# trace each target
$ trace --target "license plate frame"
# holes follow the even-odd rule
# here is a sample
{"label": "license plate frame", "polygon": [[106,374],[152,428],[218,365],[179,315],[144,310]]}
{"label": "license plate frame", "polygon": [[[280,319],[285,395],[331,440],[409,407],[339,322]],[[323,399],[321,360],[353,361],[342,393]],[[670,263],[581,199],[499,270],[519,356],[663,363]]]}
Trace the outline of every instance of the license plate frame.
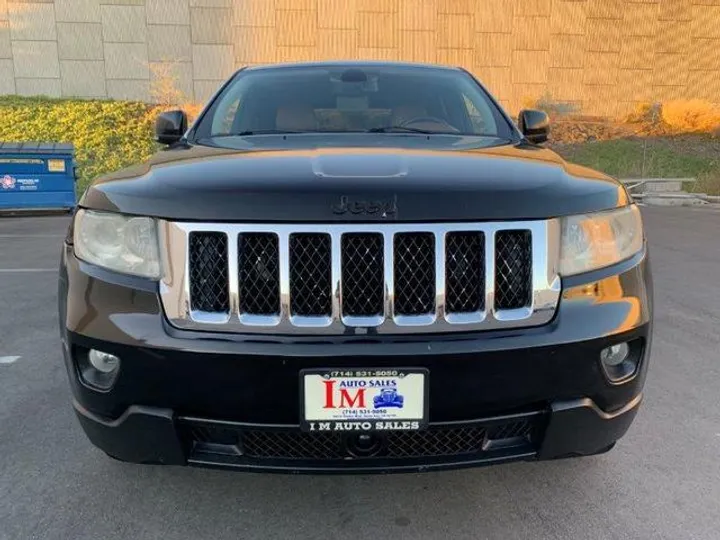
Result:
{"label": "license plate frame", "polygon": [[[300,400],[299,407],[299,420],[301,430],[309,432],[322,431],[344,432],[349,431],[375,432],[384,431],[415,431],[427,428],[429,412],[429,369],[412,367],[408,368],[316,368],[304,369],[299,372]],[[331,387],[332,398],[328,398],[327,385],[316,390],[319,382],[335,380]],[[340,381],[355,381],[351,386],[345,386],[346,393],[344,397],[336,392],[342,392]],[[365,407],[339,407],[341,398],[344,405],[352,401]],[[365,388],[364,401],[358,402],[358,390]],[[327,399],[331,399],[332,408],[325,407],[328,403]],[[318,408],[318,400],[323,401],[324,405]],[[355,413],[341,412],[351,410],[359,411]],[[365,381],[364,387],[359,381]],[[377,384],[369,385],[374,380]]]}

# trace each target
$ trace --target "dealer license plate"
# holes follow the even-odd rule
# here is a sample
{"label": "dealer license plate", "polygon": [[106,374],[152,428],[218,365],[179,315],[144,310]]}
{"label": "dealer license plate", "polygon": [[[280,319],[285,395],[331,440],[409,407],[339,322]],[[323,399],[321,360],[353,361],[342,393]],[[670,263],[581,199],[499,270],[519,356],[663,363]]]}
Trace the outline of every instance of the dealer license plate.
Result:
{"label": "dealer license plate", "polygon": [[314,369],[301,371],[301,428],[306,431],[363,431],[418,430],[426,427],[428,415],[428,370],[421,368],[397,369]]}

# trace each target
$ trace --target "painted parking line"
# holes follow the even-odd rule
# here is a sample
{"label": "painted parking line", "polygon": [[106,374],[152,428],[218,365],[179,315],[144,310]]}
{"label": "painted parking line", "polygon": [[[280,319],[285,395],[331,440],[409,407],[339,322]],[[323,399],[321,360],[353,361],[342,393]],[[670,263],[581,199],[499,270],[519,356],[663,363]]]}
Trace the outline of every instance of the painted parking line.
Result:
{"label": "painted parking line", "polygon": [[58,268],[18,268],[16,269],[0,269],[0,273],[22,273],[43,272],[58,272]]}
{"label": "painted parking line", "polygon": [[67,235],[47,234],[0,234],[0,238],[63,238]]}
{"label": "painted parking line", "polygon": [[0,364],[12,364],[14,363],[22,357],[20,356],[0,356]]}

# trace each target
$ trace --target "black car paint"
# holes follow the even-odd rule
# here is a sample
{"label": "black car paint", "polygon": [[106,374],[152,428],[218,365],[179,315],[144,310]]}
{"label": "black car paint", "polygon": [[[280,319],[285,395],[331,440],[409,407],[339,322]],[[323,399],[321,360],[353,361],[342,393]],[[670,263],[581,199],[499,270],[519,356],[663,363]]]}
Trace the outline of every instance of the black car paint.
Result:
{"label": "black car paint", "polygon": [[374,134],[304,134],[247,137],[246,150],[218,147],[186,145],[161,152],[146,163],[102,178],[93,183],[80,201],[80,207],[178,220],[249,222],[341,222],[371,218],[367,215],[336,215],[331,210],[343,197],[380,200],[396,199],[397,212],[390,215],[376,214],[374,218],[409,222],[538,219],[604,210],[626,205],[630,200],[623,186],[608,176],[566,162],[550,150],[526,144],[509,145],[497,140],[442,135]]}
{"label": "black car paint", "polygon": [[[608,448],[627,431],[641,401],[652,338],[652,281],[647,251],[607,268],[563,279],[561,299],[552,323],[534,328],[447,335],[395,336],[266,336],[185,331],[170,327],[164,316],[155,281],[114,273],[76,259],[70,237],[63,250],[59,286],[59,313],[64,355],[77,414],[91,441],[113,456],[128,461],[225,466],[249,470],[339,472],[387,472],[471,466],[522,459],[543,459],[595,453]],[[552,151],[520,141],[450,135],[390,134],[288,134],[196,141],[190,128],[189,139],[159,153],[146,163],[97,179],[79,202],[82,208],[186,221],[269,222],[426,222],[542,219],[607,210],[631,203],[623,185],[603,174],[565,162]],[[430,421],[434,424],[499,420],[513,414],[540,414],[544,435],[537,448],[444,460],[310,462],[288,460],[264,462],[197,455],[180,434],[181,424],[191,417],[265,429],[296,429],[298,422],[298,370],[311,367],[367,366],[369,362],[378,367],[424,367],[430,369]],[[90,348],[98,348],[123,358],[121,373],[111,391],[89,388],[78,375],[77,355]],[[598,359],[601,348],[631,340],[640,363],[636,375],[619,385],[607,380]]]}
{"label": "black car paint", "polygon": [[170,111],[161,113],[157,118],[155,123],[156,141],[162,144],[173,144],[179,141],[183,136],[187,130],[188,122],[187,116],[185,112],[180,110]]}
{"label": "black car paint", "polygon": [[[330,472],[385,472],[471,466],[523,459],[552,458],[600,451],[625,433],[637,411],[647,371],[652,332],[652,295],[650,265],[645,251],[618,265],[565,280],[557,315],[550,324],[535,328],[451,335],[302,337],[211,334],[173,329],[164,319],[156,289],[147,280],[118,275],[78,261],[69,245],[63,252],[59,294],[63,349],[77,414],[94,443],[121,460],[205,464],[199,456],[192,457],[175,432],[180,418],[191,417],[265,429],[289,429],[298,424],[298,370],[370,365],[381,368],[424,367],[430,370],[430,420],[432,425],[454,424],[531,411],[542,413],[548,432],[539,448],[526,454],[506,453],[427,462],[415,460],[381,464],[359,460],[339,464],[301,461],[256,463],[243,460],[214,464],[241,469]],[[77,373],[77,354],[94,347],[123,358],[121,374],[110,392],[98,391],[85,385]],[[605,378],[598,359],[601,348],[629,340],[641,361],[636,375],[616,386]]]}

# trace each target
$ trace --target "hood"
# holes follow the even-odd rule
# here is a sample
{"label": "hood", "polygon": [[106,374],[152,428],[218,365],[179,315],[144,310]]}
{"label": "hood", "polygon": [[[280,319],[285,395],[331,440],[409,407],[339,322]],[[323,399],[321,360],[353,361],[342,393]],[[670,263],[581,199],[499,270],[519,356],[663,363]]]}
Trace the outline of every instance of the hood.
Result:
{"label": "hood", "polygon": [[628,204],[628,197],[624,188],[610,177],[585,168],[568,164],[550,150],[524,145],[477,148],[453,136],[454,142],[443,148],[431,147],[313,146],[238,149],[194,146],[164,150],[147,162],[97,180],[87,191],[80,204],[89,208],[177,220],[253,222],[283,222],[470,221],[538,219],[607,209]]}

